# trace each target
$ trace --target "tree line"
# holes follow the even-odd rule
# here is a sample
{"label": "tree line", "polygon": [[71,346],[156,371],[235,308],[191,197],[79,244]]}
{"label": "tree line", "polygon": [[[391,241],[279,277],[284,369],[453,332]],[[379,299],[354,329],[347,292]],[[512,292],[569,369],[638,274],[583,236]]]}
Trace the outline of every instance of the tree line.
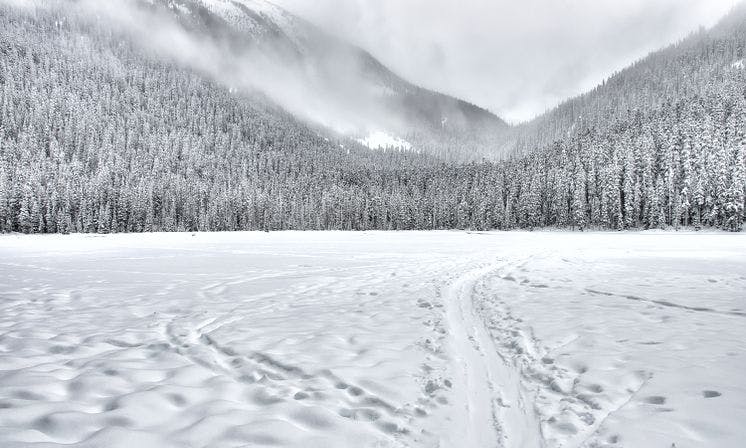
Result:
{"label": "tree line", "polygon": [[372,151],[350,140],[304,124],[257,94],[239,94],[133,45],[102,25],[64,15],[62,11],[23,11],[0,4],[0,232],[34,233],[265,230],[316,230],[509,229],[542,227],[628,229],[691,226],[739,230],[743,228],[746,188],[746,78],[741,60],[745,42],[743,17],[709,33],[699,33],[611,78],[604,86],[505,136],[518,142],[519,151],[504,160],[463,163],[439,159],[424,152]]}

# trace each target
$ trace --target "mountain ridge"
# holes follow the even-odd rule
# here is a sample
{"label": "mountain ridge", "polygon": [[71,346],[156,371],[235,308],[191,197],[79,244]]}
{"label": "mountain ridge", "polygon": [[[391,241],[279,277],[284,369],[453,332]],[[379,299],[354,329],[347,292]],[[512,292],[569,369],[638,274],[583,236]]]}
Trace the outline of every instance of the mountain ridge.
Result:
{"label": "mountain ridge", "polygon": [[[701,27],[679,40],[649,53],[610,75],[592,89],[566,99],[551,109],[526,122],[512,125],[505,135],[507,139],[505,153],[516,153],[523,154],[549,146],[556,142],[566,139],[578,128],[597,127],[634,113],[636,107],[650,106],[650,100],[659,104],[676,94],[681,95],[695,93],[683,91],[688,87],[668,67],[677,67],[677,59],[695,58],[700,51],[698,44],[736,33],[743,35],[746,24],[746,2],[741,1],[713,26],[709,28]],[[677,80],[670,92],[656,97],[655,93],[671,79]],[[727,59],[720,62],[718,70],[728,69],[742,55],[731,60]],[[626,85],[643,85],[642,89],[633,90],[625,89]],[[685,69],[691,71],[698,67],[690,65]],[[613,101],[605,102],[604,98],[612,98]],[[664,66],[663,70],[657,69],[658,65]],[[651,92],[642,94],[638,91]]]}
{"label": "mountain ridge", "polygon": [[[259,92],[241,89],[239,76],[221,78],[221,69],[249,75],[227,57],[210,58],[227,48],[182,32],[176,33],[190,64],[154,45],[169,29],[141,24],[142,36],[125,32],[110,22],[69,7],[74,1],[43,2],[44,7],[26,8],[0,0],[0,231],[28,233],[261,230],[320,230],[507,229],[539,227],[625,229],[708,227],[737,231],[743,228],[746,198],[746,71],[740,68],[746,46],[746,19],[732,16],[732,26],[705,32],[690,48],[675,47],[634,67],[602,90],[606,95],[581,104],[584,118],[568,130],[561,116],[536,138],[552,142],[545,145],[526,142],[528,150],[495,162],[458,159],[484,150],[485,144],[440,134],[434,147],[421,146],[415,151],[371,151],[352,138],[308,123]],[[452,157],[443,157],[443,149],[453,148]],[[50,2],[65,7],[48,9]],[[565,116],[575,124],[576,114]],[[562,132],[557,140],[553,127]]]}
{"label": "mountain ridge", "polygon": [[[144,3],[170,10],[180,24],[190,29],[230,43],[233,48],[246,45],[272,57],[279,56],[279,62],[288,70],[295,70],[316,89],[324,92],[344,110],[341,115],[360,114],[358,122],[346,116],[357,131],[388,131],[403,138],[433,142],[444,136],[472,139],[473,135],[487,133],[493,136],[508,128],[505,122],[487,110],[457,98],[417,86],[393,72],[367,51],[343,41],[272,3],[262,0],[138,0]],[[244,57],[239,49],[235,56]]]}

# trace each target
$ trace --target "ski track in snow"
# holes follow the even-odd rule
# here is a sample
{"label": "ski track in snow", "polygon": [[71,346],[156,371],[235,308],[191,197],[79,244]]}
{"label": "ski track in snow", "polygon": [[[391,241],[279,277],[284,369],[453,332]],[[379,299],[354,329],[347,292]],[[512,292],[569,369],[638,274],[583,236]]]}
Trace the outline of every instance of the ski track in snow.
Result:
{"label": "ski track in snow", "polygon": [[478,279],[496,271],[495,266],[487,266],[469,272],[451,284],[446,292],[448,322],[452,332],[457,376],[461,385],[465,388],[461,395],[464,422],[458,426],[466,430],[465,434],[455,434],[453,439],[449,441],[449,446],[457,446],[461,441],[465,446],[484,447],[524,447],[529,448],[541,446],[538,421],[522,383],[506,359],[501,358],[494,341],[484,328],[481,316],[473,309]]}
{"label": "ski track in snow", "polygon": [[740,377],[746,368],[746,296],[746,238],[737,234],[611,234],[440,232],[385,233],[272,233],[0,237],[0,446],[153,447],[187,446],[204,447],[275,446],[298,447],[529,447],[739,447],[746,434],[741,423],[746,417],[746,385]]}

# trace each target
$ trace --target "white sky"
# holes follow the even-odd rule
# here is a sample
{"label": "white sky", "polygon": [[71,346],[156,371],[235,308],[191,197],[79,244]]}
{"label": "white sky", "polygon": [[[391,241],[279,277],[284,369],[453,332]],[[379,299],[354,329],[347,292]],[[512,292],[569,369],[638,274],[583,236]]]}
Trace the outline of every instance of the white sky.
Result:
{"label": "white sky", "polygon": [[701,26],[711,26],[735,4],[736,0],[346,0],[274,0],[279,4],[321,26],[325,29],[365,48],[400,75],[419,85],[457,96],[491,110],[510,122],[528,120],[565,99],[588,90],[616,71],[654,50],[680,39]]}

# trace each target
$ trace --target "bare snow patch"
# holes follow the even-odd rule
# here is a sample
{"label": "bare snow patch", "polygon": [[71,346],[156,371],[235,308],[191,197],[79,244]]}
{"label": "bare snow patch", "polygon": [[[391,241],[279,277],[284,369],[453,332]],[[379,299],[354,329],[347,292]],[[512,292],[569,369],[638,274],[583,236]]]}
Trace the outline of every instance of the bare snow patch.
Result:
{"label": "bare snow patch", "polygon": [[408,142],[402,139],[392,136],[384,131],[376,131],[368,134],[367,137],[357,140],[358,142],[367,147],[373,149],[384,149],[382,150],[393,149],[403,151],[408,151],[412,149],[412,145]]}

